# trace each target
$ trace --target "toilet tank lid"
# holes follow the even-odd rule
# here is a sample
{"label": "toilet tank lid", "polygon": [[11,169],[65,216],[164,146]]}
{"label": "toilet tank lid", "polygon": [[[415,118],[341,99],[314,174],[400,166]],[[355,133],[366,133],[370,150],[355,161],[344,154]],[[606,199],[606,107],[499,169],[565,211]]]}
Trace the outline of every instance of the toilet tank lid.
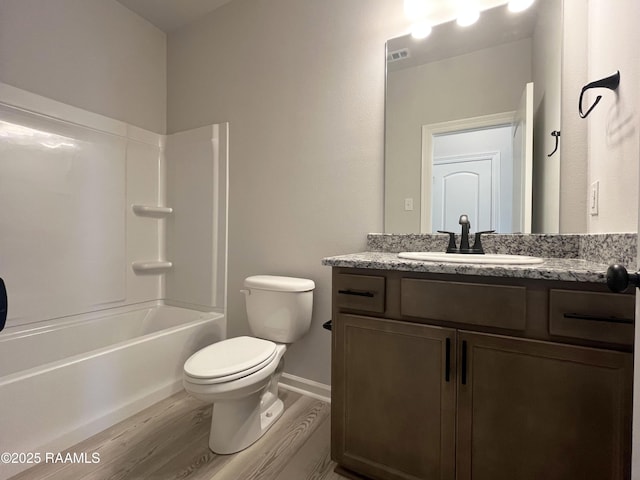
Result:
{"label": "toilet tank lid", "polygon": [[258,275],[247,277],[244,282],[244,287],[263,290],[289,292],[303,292],[312,290],[315,288],[315,284],[313,280],[292,277],[265,275]]}

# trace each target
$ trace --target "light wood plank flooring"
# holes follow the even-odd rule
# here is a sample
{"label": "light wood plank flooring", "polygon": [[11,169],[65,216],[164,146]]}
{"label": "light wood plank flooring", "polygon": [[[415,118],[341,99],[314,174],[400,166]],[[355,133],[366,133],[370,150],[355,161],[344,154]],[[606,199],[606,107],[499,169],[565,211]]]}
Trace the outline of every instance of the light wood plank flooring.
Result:
{"label": "light wood plank flooring", "polygon": [[285,407],[283,415],[261,439],[246,450],[233,455],[216,455],[208,449],[211,406],[182,392],[165,399],[130,418],[70,448],[65,452],[86,453],[89,458],[95,452],[100,454],[100,462],[95,464],[40,464],[15,476],[10,480],[168,480],[179,479],[202,480],[337,480],[346,478],[333,472],[335,465],[330,458],[330,404],[291,392],[282,389],[281,394]]}

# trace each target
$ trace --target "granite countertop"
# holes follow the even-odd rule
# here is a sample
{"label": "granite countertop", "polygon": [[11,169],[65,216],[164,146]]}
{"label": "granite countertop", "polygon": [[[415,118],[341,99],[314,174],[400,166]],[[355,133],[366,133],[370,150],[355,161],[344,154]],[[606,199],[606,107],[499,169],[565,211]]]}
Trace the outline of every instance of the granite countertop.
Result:
{"label": "granite countertop", "polygon": [[342,267],[432,273],[437,273],[530,279],[580,282],[605,283],[608,265],[574,258],[546,258],[542,264],[530,265],[457,264],[410,260],[399,258],[396,253],[382,252],[362,252],[352,254],[328,257],[322,260],[323,265],[334,267]]}

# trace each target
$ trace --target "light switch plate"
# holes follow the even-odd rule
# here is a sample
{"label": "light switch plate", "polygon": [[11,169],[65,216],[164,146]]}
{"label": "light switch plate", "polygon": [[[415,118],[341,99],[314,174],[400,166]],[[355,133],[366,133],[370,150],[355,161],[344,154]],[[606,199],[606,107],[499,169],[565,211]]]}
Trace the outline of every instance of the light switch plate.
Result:
{"label": "light switch plate", "polygon": [[404,203],[404,207],[405,211],[413,211],[413,198],[405,198]]}

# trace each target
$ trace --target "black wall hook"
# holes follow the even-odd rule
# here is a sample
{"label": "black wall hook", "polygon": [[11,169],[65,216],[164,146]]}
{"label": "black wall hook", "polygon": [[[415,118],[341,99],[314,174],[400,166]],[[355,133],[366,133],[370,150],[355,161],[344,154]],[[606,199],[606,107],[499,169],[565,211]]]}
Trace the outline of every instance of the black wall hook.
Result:
{"label": "black wall hook", "polygon": [[555,147],[553,151],[549,154],[548,153],[548,157],[550,157],[555,154],[558,149],[559,145],[559,138],[561,134],[560,131],[552,131],[551,134],[551,136],[555,137]]}
{"label": "black wall hook", "polygon": [[608,77],[589,83],[582,88],[579,99],[579,113],[581,118],[586,118],[600,101],[602,97],[601,94],[597,96],[595,101],[591,107],[584,114],[583,111],[582,105],[584,93],[588,90],[594,88],[606,88],[614,91],[618,88],[620,81],[620,73],[618,70],[616,73]]}

